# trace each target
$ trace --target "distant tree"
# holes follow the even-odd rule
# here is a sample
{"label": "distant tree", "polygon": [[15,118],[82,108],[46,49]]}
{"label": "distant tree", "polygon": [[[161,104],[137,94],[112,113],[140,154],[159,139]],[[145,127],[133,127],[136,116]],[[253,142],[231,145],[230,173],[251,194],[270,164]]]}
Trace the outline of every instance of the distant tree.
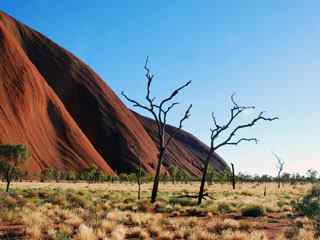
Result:
{"label": "distant tree", "polygon": [[[219,182],[217,183],[222,184],[226,182],[230,174],[228,170],[223,170],[225,171],[222,171],[215,175],[217,176],[214,178],[216,182]],[[208,166],[207,176],[208,174],[209,172],[210,174],[210,169]]]}
{"label": "distant tree", "polygon": [[110,179],[111,183],[113,183],[117,181],[119,181],[119,176],[111,176]]}
{"label": "distant tree", "polygon": [[157,197],[158,189],[160,178],[161,166],[163,161],[163,157],[166,150],[171,141],[182,128],[183,122],[190,117],[190,112],[192,105],[188,107],[180,121],[179,125],[176,129],[173,134],[166,134],[165,130],[167,125],[167,116],[170,111],[179,103],[177,102],[171,102],[177,94],[191,83],[191,81],[189,81],[183,85],[174,90],[170,95],[162,100],[157,104],[155,102],[156,98],[150,96],[151,92],[150,88],[153,80],[154,76],[150,71],[148,67],[148,58],[147,58],[144,66],[146,81],[147,79],[147,92],[146,96],[147,104],[142,104],[137,101],[130,98],[123,92],[122,93],[125,99],[134,104],[133,106],[141,108],[145,110],[151,114],[156,123],[157,128],[157,134],[159,139],[158,146],[159,150],[158,159],[151,196],[151,202],[154,203]]}
{"label": "distant tree", "polygon": [[151,174],[146,174],[145,179],[146,182],[152,182],[154,178]]}
{"label": "distant tree", "polygon": [[27,176],[27,172],[25,171],[21,171],[19,168],[14,175],[14,178],[19,181],[22,182],[24,178],[25,179]]}
{"label": "distant tree", "polygon": [[213,183],[215,171],[213,164],[209,164],[207,172],[207,181],[209,185],[212,185]]}
{"label": "distant tree", "polygon": [[127,175],[127,178],[128,182],[132,183],[136,183],[137,181],[137,174],[135,173],[131,173]]}
{"label": "distant tree", "polygon": [[216,143],[217,140],[221,138],[222,134],[229,130],[234,122],[240,115],[242,113],[246,110],[251,109],[255,109],[255,106],[241,106],[236,103],[234,99],[234,93],[231,97],[231,99],[233,106],[230,111],[230,118],[226,123],[222,125],[218,123],[213,112],[212,115],[212,119],[215,127],[211,129],[210,144],[210,149],[206,158],[202,174],[202,177],[198,197],[198,205],[200,205],[205,194],[204,192],[205,186],[206,177],[210,160],[216,151],[222,147],[229,145],[237,145],[242,142],[248,142],[252,141],[257,143],[257,138],[241,138],[234,141],[233,139],[239,131],[245,128],[253,127],[257,122],[262,120],[265,121],[273,121],[279,118],[276,117],[272,118],[267,118],[264,116],[264,112],[260,112],[260,114],[249,123],[239,125],[234,128],[228,135],[224,141],[223,139],[220,143]]}
{"label": "distant tree", "polygon": [[309,181],[311,182],[315,182],[317,179],[318,173],[319,172],[313,169],[308,169],[307,172],[307,174],[306,174]]}
{"label": "distant tree", "polygon": [[53,169],[53,178],[57,183],[61,180],[66,179],[67,175],[67,172],[58,170],[59,169]]}
{"label": "distant tree", "polygon": [[261,178],[261,182],[271,182],[272,180],[272,176],[270,176],[266,174],[263,175],[259,178]]}
{"label": "distant tree", "polygon": [[28,151],[26,146],[22,144],[19,144],[15,145],[0,145],[0,170],[4,177],[7,183],[6,188],[6,192],[8,192],[10,187],[10,184],[12,180],[17,174],[19,171],[19,165],[20,165],[27,159],[28,155]]}
{"label": "distant tree", "polygon": [[291,174],[289,173],[284,172],[282,175],[282,179],[284,183],[290,183],[291,178]]}
{"label": "distant tree", "polygon": [[181,168],[177,168],[176,177],[176,181],[180,181],[180,182],[184,181],[186,183],[188,180],[189,182],[190,177],[191,176],[182,169]]}
{"label": "distant tree", "polygon": [[168,169],[168,170],[170,174],[172,180],[172,184],[175,184],[177,174],[178,170],[177,166],[173,165]]}
{"label": "distant tree", "polygon": [[55,179],[57,174],[55,169],[49,168],[45,168],[41,170],[40,175],[40,181],[42,182],[50,180],[54,180]]}
{"label": "distant tree", "polygon": [[138,200],[142,199],[141,198],[141,186],[146,175],[145,171],[142,170],[141,167],[140,167],[136,177],[137,182],[138,186]]}
{"label": "distant tree", "polygon": [[141,198],[141,192],[142,176],[142,166],[141,159],[140,156],[138,160],[139,160],[138,169],[137,176],[138,192],[137,197],[139,201]]}
{"label": "distant tree", "polygon": [[119,176],[119,179],[120,183],[125,182],[129,181],[128,180],[128,175],[125,173],[121,173],[117,176]]}
{"label": "distant tree", "polygon": [[66,179],[67,181],[71,181],[75,182],[78,178],[78,176],[77,172],[73,171],[68,171],[66,174]]}
{"label": "distant tree", "polygon": [[88,183],[92,183],[97,182],[102,180],[104,175],[103,172],[94,165],[93,165],[88,168],[84,170],[80,173],[80,179],[88,181]]}
{"label": "distant tree", "polygon": [[277,160],[277,169],[278,171],[277,175],[278,181],[278,187],[280,190],[281,184],[281,174],[284,168],[284,162],[277,154],[273,153],[273,154]]}

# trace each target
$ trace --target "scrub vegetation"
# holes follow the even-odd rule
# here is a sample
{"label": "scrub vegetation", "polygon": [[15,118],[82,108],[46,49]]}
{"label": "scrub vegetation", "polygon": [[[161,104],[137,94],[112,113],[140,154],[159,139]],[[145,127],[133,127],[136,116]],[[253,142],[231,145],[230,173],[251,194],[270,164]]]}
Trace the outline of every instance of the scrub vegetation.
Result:
{"label": "scrub vegetation", "polygon": [[13,184],[9,193],[5,192],[5,183],[1,183],[0,202],[0,239],[52,239],[61,240],[72,239],[83,240],[114,239],[207,239],[237,240],[292,239],[316,239],[319,214],[319,187],[310,183],[303,183],[285,184],[279,189],[276,182],[266,183],[239,183],[235,191],[230,184],[211,184],[207,186],[206,192],[210,193],[211,197],[198,206],[196,198],[185,198],[180,196],[196,194],[198,190],[199,182],[191,182],[185,183],[168,181],[159,185],[159,195],[156,203],[150,203],[151,182],[141,184],[140,201],[137,197],[137,185],[134,183],[119,181],[100,183],[76,182],[18,182]]}

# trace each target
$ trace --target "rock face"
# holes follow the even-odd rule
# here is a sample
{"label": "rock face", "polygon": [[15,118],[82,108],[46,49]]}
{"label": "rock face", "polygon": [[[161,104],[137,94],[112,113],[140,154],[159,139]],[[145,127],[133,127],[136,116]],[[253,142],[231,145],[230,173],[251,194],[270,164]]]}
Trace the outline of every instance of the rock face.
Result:
{"label": "rock face", "polygon": [[0,110],[0,139],[1,143],[22,143],[27,144],[33,156],[26,163],[25,168],[32,172],[36,172],[45,167],[51,167],[59,169],[71,169],[80,170],[87,167],[91,164],[95,164],[109,174],[113,174],[114,172],[99,154],[65,108],[64,105],[43,77],[29,59],[15,37],[2,20],[4,16],[1,16],[0,27]]}
{"label": "rock face", "polygon": [[[150,127],[142,117],[136,117],[122,102],[97,74],[79,59],[38,32],[17,21],[4,13],[0,12],[0,112],[0,143],[22,143],[28,145],[32,155],[23,167],[30,172],[36,172],[46,167],[56,168],[62,170],[80,170],[94,164],[108,174],[115,174],[121,172],[129,172],[135,170],[140,158],[143,168],[152,175],[155,169],[158,150],[154,141],[154,137],[150,132]],[[175,163],[193,174],[198,174],[200,166],[199,156],[207,151],[207,147],[185,131],[178,135],[170,152],[174,151],[171,158],[169,153],[166,162]],[[186,158],[193,152],[193,158]],[[219,168],[223,168],[223,160]]]}

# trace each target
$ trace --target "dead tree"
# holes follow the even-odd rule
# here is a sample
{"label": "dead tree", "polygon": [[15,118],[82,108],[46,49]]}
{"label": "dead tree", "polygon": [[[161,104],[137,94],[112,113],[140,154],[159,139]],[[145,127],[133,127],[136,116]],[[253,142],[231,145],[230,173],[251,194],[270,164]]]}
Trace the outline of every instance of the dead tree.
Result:
{"label": "dead tree", "polygon": [[157,104],[155,101],[156,97],[151,97],[151,85],[155,75],[151,73],[148,67],[148,56],[144,66],[145,73],[145,77],[147,82],[146,104],[142,104],[137,101],[130,98],[122,91],[122,96],[127,100],[132,103],[134,107],[139,107],[150,113],[155,121],[157,129],[157,134],[159,139],[158,146],[159,150],[158,159],[154,180],[151,198],[151,202],[153,203],[156,201],[160,177],[161,167],[163,159],[164,154],[167,148],[171,141],[182,128],[183,126],[183,122],[190,117],[190,112],[192,105],[189,106],[185,112],[179,123],[179,125],[173,133],[169,135],[165,132],[166,127],[167,123],[167,118],[168,114],[175,106],[179,104],[178,102],[172,102],[175,96],[182,90],[186,87],[191,84],[191,80],[181,86],[177,88],[167,97],[162,100]]}
{"label": "dead tree", "polygon": [[277,175],[278,181],[278,189],[280,189],[281,185],[281,174],[284,168],[284,162],[277,154],[273,153],[273,154],[277,160],[277,167],[278,171]]}
{"label": "dead tree", "polygon": [[235,176],[235,172],[234,165],[235,164],[231,163],[232,173],[232,186],[234,191],[235,189],[236,181]]}
{"label": "dead tree", "polygon": [[138,191],[138,200],[142,199],[141,198],[141,174],[142,176],[141,171],[141,160],[139,156],[139,164],[137,177]]}
{"label": "dead tree", "polygon": [[211,133],[210,140],[210,149],[205,160],[203,169],[201,182],[198,197],[198,205],[200,205],[205,194],[204,192],[205,184],[206,177],[210,160],[216,151],[222,147],[229,145],[237,145],[243,142],[249,142],[253,141],[253,142],[257,143],[257,138],[240,138],[234,141],[233,139],[239,131],[245,128],[253,127],[256,123],[262,120],[265,121],[273,121],[279,118],[276,117],[272,118],[268,118],[264,116],[264,112],[260,112],[260,114],[250,122],[245,124],[239,125],[233,129],[225,139],[219,143],[215,142],[222,137],[219,137],[233,126],[232,125],[235,121],[240,115],[242,113],[246,110],[251,109],[255,109],[255,106],[241,106],[236,103],[234,99],[235,94],[232,94],[231,99],[233,106],[230,110],[230,117],[226,124],[222,125],[218,124],[217,120],[213,112],[212,115],[212,119],[215,127],[210,129]]}

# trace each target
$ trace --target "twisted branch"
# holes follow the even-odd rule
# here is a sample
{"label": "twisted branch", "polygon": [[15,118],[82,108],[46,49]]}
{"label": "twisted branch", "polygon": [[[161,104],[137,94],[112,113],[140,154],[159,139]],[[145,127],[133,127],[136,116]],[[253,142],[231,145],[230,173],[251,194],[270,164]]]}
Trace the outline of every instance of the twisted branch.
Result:
{"label": "twisted branch", "polygon": [[230,128],[231,124],[239,117],[242,112],[248,109],[255,109],[255,106],[242,106],[238,104],[235,100],[235,94],[234,92],[231,96],[231,101],[233,105],[233,106],[230,111],[230,118],[225,125],[220,125],[217,121],[214,113],[212,113],[212,117],[214,125],[214,126],[215,127],[210,129],[211,133],[211,146],[213,150],[214,151],[225,145],[237,145],[242,142],[246,141],[248,142],[253,141],[257,143],[259,141],[255,138],[240,138],[239,140],[233,141],[232,140],[233,138],[239,130],[250,127],[254,126],[257,122],[262,120],[267,121],[273,121],[279,119],[278,117],[268,118],[263,116],[264,112],[260,112],[260,114],[254,119],[249,123],[247,124],[240,125],[235,128],[224,141],[216,145],[215,146],[214,142],[220,135],[223,132]]}

